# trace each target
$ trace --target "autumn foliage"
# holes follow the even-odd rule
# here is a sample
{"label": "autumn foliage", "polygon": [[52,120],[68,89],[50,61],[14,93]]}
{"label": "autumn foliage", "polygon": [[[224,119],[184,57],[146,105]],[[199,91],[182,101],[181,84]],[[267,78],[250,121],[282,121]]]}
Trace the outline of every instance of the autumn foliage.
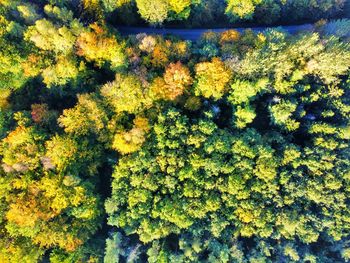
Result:
{"label": "autumn foliage", "polygon": [[177,36],[145,34],[123,35],[119,25],[144,23],[178,26],[182,20],[187,26],[222,25],[249,20],[261,23],[276,23],[280,21],[309,21],[309,17],[340,15],[343,2],[334,0],[302,1],[246,0],[223,1],[207,0],[52,0],[48,1],[0,0],[0,263],[33,263],[40,262],[63,263],[113,263],[122,262],[179,263],[348,262],[350,258],[349,238],[350,234],[350,65],[349,20],[321,21],[307,31],[290,33],[278,27],[262,31],[233,29],[220,33],[215,30],[206,33],[196,41],[181,39]]}

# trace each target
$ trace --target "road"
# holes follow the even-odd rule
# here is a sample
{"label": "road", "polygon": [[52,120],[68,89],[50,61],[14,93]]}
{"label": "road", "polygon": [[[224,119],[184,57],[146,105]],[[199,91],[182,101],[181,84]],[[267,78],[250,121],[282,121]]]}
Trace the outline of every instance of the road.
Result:
{"label": "road", "polygon": [[[151,34],[164,35],[174,35],[178,36],[183,39],[187,40],[191,40],[193,41],[199,39],[201,35],[205,32],[210,31],[217,32],[219,33],[230,29],[234,29],[241,32],[248,28],[230,28],[208,29],[172,29],[162,28],[140,27],[118,27],[119,32],[123,35],[133,35],[141,33]],[[255,32],[261,32],[267,29],[272,28],[281,28],[289,33],[294,34],[300,31],[307,31],[312,30],[313,26],[312,24],[304,24],[302,25],[285,26],[275,27],[252,27],[251,29]]]}

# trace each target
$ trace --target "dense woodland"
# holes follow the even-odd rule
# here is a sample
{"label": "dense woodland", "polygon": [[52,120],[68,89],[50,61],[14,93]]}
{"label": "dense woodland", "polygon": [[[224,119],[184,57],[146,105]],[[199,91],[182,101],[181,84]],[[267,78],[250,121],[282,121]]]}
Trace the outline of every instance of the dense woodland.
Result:
{"label": "dense woodland", "polygon": [[308,22],[316,21],[322,18],[332,18],[344,15],[350,11],[347,0],[244,0],[152,0],[101,0],[102,4],[100,13],[104,12],[111,21],[117,21],[122,24],[131,25],[141,24],[145,22],[155,25],[164,24],[183,27],[215,27],[235,25],[240,25],[244,26],[252,24],[282,24]]}
{"label": "dense woodland", "polygon": [[[257,263],[270,262],[346,262],[350,260],[350,19],[326,20],[347,8],[343,0],[298,1],[260,0],[221,1],[207,0],[83,0],[32,0],[0,0],[0,262],[106,263],[129,262],[205,262],[214,263],[237,262]],[[119,35],[116,26],[118,21],[137,23],[141,18],[153,25],[183,20],[192,25],[200,24],[204,18],[213,21],[226,15],[231,22],[250,20],[264,24],[279,21],[304,21],[309,16],[319,20],[312,31],[291,35],[281,29],[269,29],[262,33],[227,31],[220,34],[208,32],[195,42],[169,37],[142,34],[126,37]]]}

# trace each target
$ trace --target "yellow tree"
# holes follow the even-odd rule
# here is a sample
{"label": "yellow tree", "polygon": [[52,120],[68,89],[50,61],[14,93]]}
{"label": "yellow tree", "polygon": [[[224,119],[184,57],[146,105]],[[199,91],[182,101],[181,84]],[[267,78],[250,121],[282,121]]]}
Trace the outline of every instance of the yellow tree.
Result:
{"label": "yellow tree", "polygon": [[226,0],[227,3],[226,12],[233,20],[242,19],[247,19],[251,18],[255,10],[255,7],[263,1],[261,0],[238,0],[240,1],[234,0]]}
{"label": "yellow tree", "polygon": [[191,0],[169,0],[169,5],[171,10],[178,14],[179,13],[181,12],[191,5]]}
{"label": "yellow tree", "polygon": [[137,151],[142,145],[145,141],[146,139],[145,137],[150,128],[149,127],[148,121],[146,118],[140,117],[136,117],[134,121],[134,127],[130,130],[125,132],[117,133],[115,136],[112,147],[117,150],[122,154],[128,154]]}
{"label": "yellow tree", "polygon": [[160,24],[166,19],[168,15],[169,7],[168,1],[164,0],[136,0],[136,4],[139,12],[142,18],[143,18],[148,22],[152,24]]}
{"label": "yellow tree", "polygon": [[155,98],[167,99],[168,100],[173,100],[184,93],[185,89],[192,84],[192,80],[189,69],[185,65],[184,67],[180,61],[176,63],[171,63],[166,69],[163,78],[156,78],[153,82],[150,89],[152,94]]}
{"label": "yellow tree", "polygon": [[0,146],[1,150],[2,160],[3,166],[10,170],[23,171],[34,169],[38,166],[38,162],[43,151],[43,148],[40,142],[42,142],[46,136],[33,127],[27,127],[23,125],[19,125],[14,130],[9,133],[7,137],[3,139]]}
{"label": "yellow tree", "polygon": [[32,41],[37,47],[43,50],[52,51],[57,53],[61,53],[66,54],[71,52],[75,42],[76,36],[73,31],[65,26],[61,27],[57,27],[50,21],[45,19],[41,19],[36,21],[34,26],[30,26],[25,33],[25,39]]}
{"label": "yellow tree", "polygon": [[77,54],[84,57],[88,61],[94,62],[101,67],[105,62],[109,62],[113,68],[117,68],[124,65],[125,61],[125,56],[123,52],[123,48],[124,44],[118,42],[115,36],[108,34],[105,29],[95,23],[95,24],[90,25],[91,30],[87,30],[80,34],[78,38],[76,43],[77,47]]}
{"label": "yellow tree", "polygon": [[77,105],[73,108],[67,109],[64,110],[62,115],[59,117],[58,121],[61,127],[64,127],[65,132],[81,136],[86,135],[90,133],[101,135],[106,127],[108,121],[108,117],[103,105],[102,101],[94,94],[78,94],[78,101]]}
{"label": "yellow tree", "polygon": [[219,58],[213,58],[211,62],[201,62],[195,66],[196,77],[196,81],[195,90],[196,95],[201,95],[207,98],[212,98],[216,100],[221,98],[225,91],[226,87],[229,82],[231,78],[231,72]]}
{"label": "yellow tree", "polygon": [[102,96],[106,98],[107,102],[113,107],[116,113],[120,113],[124,111],[130,113],[135,113],[141,110],[145,104],[147,104],[146,97],[145,99],[144,89],[140,81],[136,75],[131,74],[125,75],[117,74],[115,81],[106,84],[101,88],[101,92]]}

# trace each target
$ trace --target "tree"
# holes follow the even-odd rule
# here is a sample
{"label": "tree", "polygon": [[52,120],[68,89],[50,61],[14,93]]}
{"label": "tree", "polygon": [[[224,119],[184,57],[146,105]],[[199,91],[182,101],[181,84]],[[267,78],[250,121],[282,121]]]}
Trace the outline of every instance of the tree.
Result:
{"label": "tree", "polygon": [[113,234],[112,238],[106,240],[106,249],[105,253],[104,262],[109,263],[119,263],[120,254],[121,255],[123,255],[123,251],[121,247],[122,237],[120,233],[118,231],[117,233],[113,233]]}
{"label": "tree", "polygon": [[54,166],[58,171],[65,172],[70,172],[74,174],[89,175],[95,175],[100,164],[99,159],[101,153],[99,148],[97,145],[96,147],[89,145],[89,141],[85,139],[78,141],[75,139],[65,136],[55,136],[50,140],[46,142],[46,157],[48,157]]}
{"label": "tree", "polygon": [[[21,45],[12,44],[10,39],[6,40],[6,38],[0,35],[0,47],[1,45],[0,54],[0,58],[2,62],[2,65],[0,69],[0,91],[3,97],[6,94],[10,95],[10,91],[22,88],[27,81],[27,77],[24,73],[22,66],[20,66],[24,63],[28,51],[27,48]],[[18,39],[13,41],[19,41]]]}
{"label": "tree", "polygon": [[36,20],[40,19],[40,17],[36,10],[35,6],[30,4],[24,4],[26,5],[21,5],[17,6],[17,10],[21,13],[21,15],[24,19],[26,23],[31,24],[33,24]]}
{"label": "tree", "polygon": [[104,65],[104,63],[109,62],[112,68],[116,69],[125,65],[125,56],[123,52],[124,43],[118,43],[117,39],[114,36],[107,33],[106,29],[103,28],[96,24],[90,24],[90,30],[86,30],[80,34],[78,38],[76,43],[77,47],[77,54],[86,58],[87,61],[93,61],[100,67]]}
{"label": "tree", "polygon": [[244,107],[238,106],[234,114],[236,119],[235,123],[238,128],[243,128],[247,126],[247,124],[251,123],[254,119],[256,116],[255,110],[249,106]]}
{"label": "tree", "polygon": [[105,84],[101,89],[101,95],[106,98],[107,102],[111,105],[116,113],[120,113],[124,111],[131,113],[136,113],[141,110],[149,103],[145,95],[144,89],[139,79],[135,75],[131,74],[125,75],[117,74],[116,79],[112,82]]}
{"label": "tree", "polygon": [[54,248],[60,248],[67,251],[73,251],[77,249],[93,235],[97,229],[100,221],[100,212],[98,208],[100,200],[92,183],[84,179],[89,172],[94,173],[97,166],[95,161],[91,162],[90,158],[97,159],[99,153],[97,149],[89,152],[87,142],[80,144],[71,139],[56,137],[44,143],[48,136],[38,125],[32,126],[31,120],[23,113],[16,113],[15,117],[18,123],[17,127],[2,140],[1,151],[2,164],[0,182],[0,197],[2,205],[0,209],[0,239],[6,243],[0,242],[1,256],[7,263],[10,256],[10,262],[14,262],[22,255],[27,262],[36,262],[44,253],[45,249]]}
{"label": "tree", "polygon": [[15,238],[7,236],[4,236],[4,233],[1,233],[0,248],[0,258],[1,262],[5,262],[14,263],[18,262],[23,261],[30,263],[36,263],[42,259],[45,250],[41,248],[32,244],[28,238]]}
{"label": "tree", "polygon": [[226,11],[225,11],[233,20],[244,19],[251,19],[254,13],[256,6],[262,2],[262,0],[238,0],[240,1],[232,0],[226,0],[227,4]]}
{"label": "tree", "polygon": [[182,12],[191,5],[191,0],[182,0],[178,1],[174,0],[169,0],[169,5],[171,10],[178,14]]}
{"label": "tree", "polygon": [[[251,219],[247,219],[249,213],[254,213],[250,217],[257,218],[262,215],[262,211],[259,207],[264,200],[255,199],[247,202],[243,201],[236,205],[233,211],[226,207],[227,204],[216,191],[231,195],[234,200],[240,200],[247,190],[244,182],[258,180],[256,183],[261,184],[272,182],[276,175],[276,169],[274,151],[268,146],[263,143],[261,137],[253,130],[248,131],[243,135],[242,144],[247,143],[251,146],[253,141],[259,141],[259,145],[254,145],[256,150],[247,148],[240,148],[239,139],[227,131],[219,129],[211,120],[200,119],[190,124],[187,117],[181,115],[177,110],[171,110],[159,115],[158,120],[151,132],[149,138],[154,138],[155,142],[147,141],[139,151],[121,159],[114,173],[113,192],[107,206],[110,214],[110,221],[117,226],[127,229],[128,233],[138,233],[142,242],[148,242],[165,237],[173,233],[185,233],[202,220],[207,220],[211,215],[226,214],[233,225],[240,226],[237,230],[243,235],[252,235],[254,230],[263,235],[265,225],[271,219],[268,212],[258,223]],[[232,171],[236,165],[241,167],[240,174],[234,175]],[[246,215],[232,218],[232,212]],[[230,165],[225,165],[226,158],[231,158]],[[243,227],[242,223],[248,224]]]}
{"label": "tree", "polygon": [[[321,21],[314,31],[291,35],[281,29],[269,30],[256,34],[250,29],[242,33],[232,30],[221,33],[208,32],[197,42],[144,34],[125,37],[117,35],[113,22],[141,22],[135,12],[137,8],[153,25],[187,18],[188,26],[229,22],[218,15],[225,12],[225,1],[171,0],[162,1],[116,0],[52,0],[46,1],[0,0],[0,262],[36,262],[48,260],[54,263],[89,262],[235,262],[343,262],[349,259],[350,125],[349,75],[350,51],[346,30],[338,24],[346,25],[346,21],[334,22],[320,29]],[[250,19],[264,23],[314,19],[323,15],[330,17],[338,12],[344,2],[340,0],[298,0],[292,1],[248,0],[242,1],[226,1],[229,14],[236,22]]]}
{"label": "tree", "polygon": [[112,147],[120,152],[120,153],[124,154],[128,154],[137,151],[142,145],[145,141],[146,139],[146,135],[149,130],[148,120],[145,118],[140,117],[136,117],[134,120],[134,125],[132,129],[126,132],[117,133],[114,138]]}
{"label": "tree", "polygon": [[227,85],[231,78],[231,73],[229,69],[227,69],[223,62],[217,58],[213,58],[211,62],[204,62],[197,64],[195,68],[196,74],[196,78],[195,91],[196,95],[201,95],[207,98],[212,98],[216,100],[220,99],[224,95]]}
{"label": "tree", "polygon": [[143,18],[148,22],[155,25],[157,24],[161,24],[167,18],[169,10],[169,6],[168,1],[158,0],[136,0],[136,4],[138,9],[138,11],[142,18]]}
{"label": "tree", "polygon": [[[69,57],[64,56],[60,57],[57,57],[57,59],[56,64],[50,66],[42,70],[42,72],[43,82],[49,87],[51,87],[57,85],[64,85],[71,81],[73,81],[77,79],[79,75],[79,71],[84,67],[80,68],[77,64],[77,61],[73,58],[75,57]],[[81,66],[83,65],[82,63]]]}
{"label": "tree", "polygon": [[106,128],[109,120],[108,116],[107,111],[104,106],[103,101],[95,94],[82,94],[78,96],[78,100],[77,104],[74,108],[66,109],[64,110],[62,115],[59,117],[58,121],[61,127],[64,127],[65,132],[69,134],[74,134],[80,136],[85,136],[91,134],[91,133],[100,136],[101,140],[106,139],[103,132]]}
{"label": "tree", "polygon": [[117,1],[111,0],[102,0],[102,3],[104,7],[108,12],[112,12],[113,11],[117,8],[119,8],[125,5],[131,4],[132,0],[115,0]]}
{"label": "tree", "polygon": [[280,102],[270,107],[270,111],[272,116],[272,119],[275,124],[285,125],[286,129],[291,131],[296,129],[299,127],[300,123],[297,122],[291,118],[293,113],[296,109],[297,105],[289,101],[280,101]]}
{"label": "tree", "polygon": [[102,7],[100,1],[96,0],[83,0],[81,1],[84,9],[84,12],[85,16],[92,18],[95,20],[99,20],[99,19],[103,18],[103,12]]}
{"label": "tree", "polygon": [[[349,66],[349,61],[348,57],[350,54],[348,44],[340,42],[334,38],[330,38],[325,42],[320,41],[319,35],[315,33],[302,35],[293,39],[293,41],[287,41],[287,37],[284,33],[276,31],[270,31],[267,35],[267,39],[261,47],[246,53],[238,71],[243,75],[247,77],[258,77],[269,76],[273,78],[275,82],[275,89],[281,93],[287,93],[291,91],[294,84],[303,78],[306,74],[313,74],[328,83],[334,81],[337,75],[344,74]],[[325,66],[327,62],[329,66]]]}
{"label": "tree", "polygon": [[73,12],[65,7],[60,7],[53,5],[45,5],[44,7],[44,11],[51,19],[55,19],[61,22],[68,24],[72,23],[73,24],[72,22],[76,22],[78,21],[74,20],[74,16]]}
{"label": "tree", "polygon": [[58,28],[50,21],[46,19],[42,19],[36,21],[34,26],[30,26],[25,33],[25,39],[32,41],[37,47],[43,50],[52,51],[59,53],[66,54],[72,52],[73,46],[76,40],[76,36],[75,32],[69,29],[68,27],[64,26]]}
{"label": "tree", "polygon": [[163,78],[156,78],[150,88],[151,92],[155,98],[159,98],[164,99],[173,100],[184,93],[185,90],[192,84],[192,80],[189,69],[187,67],[183,66],[181,62],[171,63],[166,69]]}
{"label": "tree", "polygon": [[19,172],[24,171],[35,169],[39,164],[40,157],[43,151],[42,143],[46,136],[39,130],[32,127],[26,127],[22,125],[18,125],[16,129],[10,132],[7,137],[2,140],[1,150],[2,159],[2,163],[11,171],[15,170]]}

